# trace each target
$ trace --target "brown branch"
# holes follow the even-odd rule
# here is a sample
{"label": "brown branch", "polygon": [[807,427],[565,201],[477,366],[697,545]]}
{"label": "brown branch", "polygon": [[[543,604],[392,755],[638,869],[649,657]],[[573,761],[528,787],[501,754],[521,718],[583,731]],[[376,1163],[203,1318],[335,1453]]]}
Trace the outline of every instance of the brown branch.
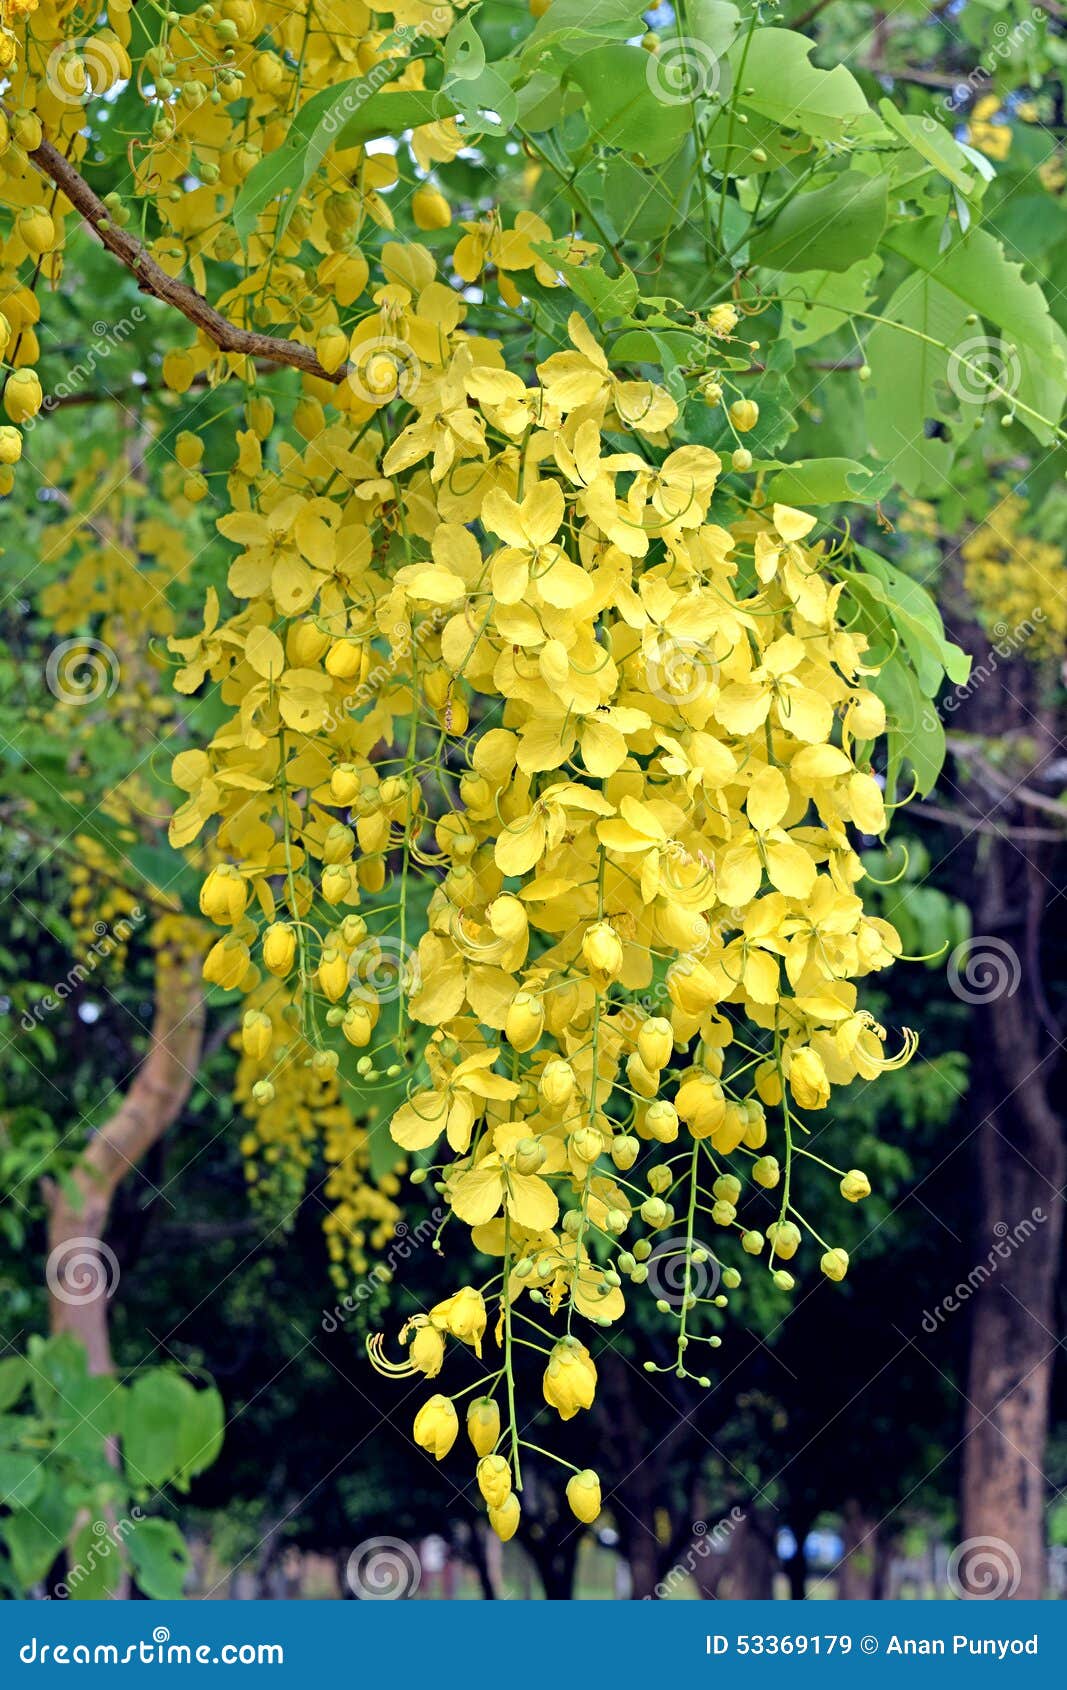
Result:
{"label": "brown branch", "polygon": [[925,802],[913,801],[908,807],[908,814],[953,827],[966,834],[979,833],[999,837],[1062,843],[1063,833],[1057,829],[997,822],[982,817],[972,816]]}
{"label": "brown branch", "polygon": [[177,309],[196,327],[205,333],[221,350],[293,368],[335,385],[346,379],[347,365],[329,373],[306,345],[233,325],[190,285],[170,277],[150,255],[142,243],[125,232],[114,221],[107,206],[74,167],[48,140],[27,155],[39,171],[54,183],[101,242],[136,278],[141,291]]}
{"label": "brown branch", "polygon": [[947,747],[955,756],[968,764],[974,775],[990,795],[997,799],[998,805],[1012,799],[1018,803],[1051,815],[1067,828],[1067,804],[1049,797],[1020,782],[1013,781],[991,765],[970,739],[960,735],[947,734],[946,740]]}

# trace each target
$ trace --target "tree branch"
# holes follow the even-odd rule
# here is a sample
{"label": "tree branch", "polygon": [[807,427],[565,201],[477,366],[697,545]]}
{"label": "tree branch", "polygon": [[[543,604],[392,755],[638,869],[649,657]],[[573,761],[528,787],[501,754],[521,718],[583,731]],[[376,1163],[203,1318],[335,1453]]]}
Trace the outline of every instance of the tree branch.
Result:
{"label": "tree branch", "polygon": [[100,241],[136,278],[141,291],[175,308],[223,350],[293,368],[335,385],[346,379],[347,365],[329,373],[306,345],[233,325],[190,285],[170,277],[149,254],[143,244],[116,225],[108,208],[73,165],[46,139],[41,144],[27,155],[37,169],[54,183]]}

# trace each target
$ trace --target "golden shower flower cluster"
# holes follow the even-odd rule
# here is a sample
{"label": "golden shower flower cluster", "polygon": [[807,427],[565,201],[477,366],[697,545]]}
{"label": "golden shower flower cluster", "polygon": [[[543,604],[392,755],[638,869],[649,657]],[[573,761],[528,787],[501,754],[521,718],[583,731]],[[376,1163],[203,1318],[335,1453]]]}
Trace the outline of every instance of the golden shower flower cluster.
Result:
{"label": "golden shower flower cluster", "polygon": [[1026,531],[1027,504],[1020,496],[1011,493],[1000,500],[962,545],[964,586],[990,636],[997,641],[1010,640],[1011,649],[1035,662],[1062,658],[1067,640],[1067,574],[1062,547]]}
{"label": "golden shower flower cluster", "polygon": [[[646,1296],[672,1326],[677,1374],[705,1384],[727,1304],[751,1260],[786,1293],[809,1256],[836,1282],[849,1261],[800,1211],[799,1170],[809,1161],[853,1203],[871,1190],[861,1169],[827,1169],[804,1143],[834,1089],[908,1059],[912,1035],[891,1054],[858,985],[900,955],[897,934],[863,907],[858,836],[883,833],[887,810],[869,758],[887,726],[865,640],[841,605],[840,555],[807,512],[763,501],[746,447],[760,407],[743,389],[735,304],[670,319],[703,339],[703,362],[680,373],[685,400],[723,406],[736,447],[729,459],[689,438],[683,396],[618,361],[576,308],[550,354],[517,353],[525,287],[556,288],[598,249],[531,214],[464,218],[445,243],[451,212],[432,175],[464,142],[454,120],[416,127],[408,145],[421,180],[411,210],[428,244],[392,238],[396,156],[336,146],[301,191],[268,201],[245,242],[232,225],[236,195],[311,96],[382,67],[390,90],[421,90],[426,62],[410,45],[446,35],[454,10],[402,0],[387,20],[333,1],[221,0],[164,24],[136,73],[151,123],[131,145],[132,195],[152,198],[151,258],[206,293],[209,260],[232,281],[215,302],[232,324],[293,338],[319,360],[281,423],[249,357],[221,350],[204,330],[162,361],[172,395],[239,379],[247,384],[217,529],[228,558],[197,628],[166,628],[180,697],[217,693],[219,726],[174,758],[173,848],[200,861],[206,984],[239,997],[237,1090],[250,1178],[290,1204],[324,1144],[335,1272],[360,1272],[396,1226],[400,1173],[431,1187],[492,1270],[456,1284],[402,1327],[403,1361],[370,1347],[382,1372],[438,1378],[458,1346],[482,1365],[464,1421],[479,1491],[502,1539],[518,1530],[525,1428],[540,1405],[516,1401],[516,1344],[541,1351],[543,1405],[567,1422],[590,1410],[597,1390],[596,1335]],[[79,160],[81,107],[65,105],[32,51],[18,54],[12,101],[38,99],[49,137]],[[211,473],[195,426],[176,434],[165,490],[201,513]],[[1,258],[28,321],[37,305],[33,276],[59,277],[53,246],[32,264],[24,217]],[[459,1437],[458,1393],[435,1392],[417,1410],[415,1441],[441,1460]],[[26,126],[4,158],[3,204],[41,194]],[[109,560],[91,540],[50,603],[53,615],[98,586]],[[582,1467],[565,1487],[575,1518],[592,1522],[602,1506],[599,1476]],[[42,3],[32,24],[40,43],[74,36],[74,7]],[[117,77],[128,75],[129,7],[110,0]],[[143,639],[157,613],[152,594],[126,584],[128,619]],[[377,1122],[353,1114],[347,1081],[392,1102]],[[500,335],[468,323],[470,304],[490,292]],[[171,563],[164,536],[148,531],[143,546]]]}
{"label": "golden shower flower cluster", "polygon": [[[497,1392],[510,1375],[516,1323],[545,1353],[544,1400],[566,1419],[592,1403],[596,1363],[574,1322],[606,1326],[625,1313],[624,1281],[649,1291],[678,1327],[677,1370],[693,1377],[692,1347],[721,1341],[703,1328],[741,1276],[729,1257],[761,1256],[783,1289],[806,1236],[815,1236],[826,1277],[843,1278],[847,1254],[817,1238],[795,1208],[806,1113],[825,1109],[833,1088],[900,1062],[859,1000],[856,983],[900,952],[893,928],[863,911],[855,833],[880,834],[887,823],[880,784],[856,754],[886,727],[860,638],[840,618],[832,558],[809,513],[719,495],[723,464],[710,448],[672,442],[679,407],[664,387],[617,372],[580,315],[530,381],[508,368],[502,344],[463,332],[464,305],[422,247],[385,244],[381,277],[348,352],[399,340],[419,364],[314,433],[304,452],[281,442],[277,470],[256,469],[218,526],[234,548],[227,587],[240,608],[226,620],[213,593],[202,633],[173,641],[183,691],[215,679],[232,709],[208,747],[179,756],[173,842],[185,847],[212,821],[223,860],[204,884],[201,908],[220,930],[205,970],[213,983],[249,994],[242,1038],[273,1089],[294,1056],[268,994],[276,981],[307,1072],[326,1079],[338,1069],[337,1029],[366,1074],[411,1076],[407,1098],[392,1116],[391,1137],[499,1270],[407,1323],[408,1359],[382,1368],[437,1376],[450,1339],[501,1357],[469,1427],[491,1520],[503,1537],[518,1525],[521,1430],[513,1407],[499,1450]],[[415,1438],[440,1459],[459,1432],[453,1400],[438,1394],[418,1412]],[[748,1197],[773,1194],[765,1231],[741,1216]],[[583,1519],[598,1492],[584,1469],[571,1503]],[[846,1199],[870,1189],[859,1170],[837,1170]],[[697,1234],[718,1227],[713,1250]]]}

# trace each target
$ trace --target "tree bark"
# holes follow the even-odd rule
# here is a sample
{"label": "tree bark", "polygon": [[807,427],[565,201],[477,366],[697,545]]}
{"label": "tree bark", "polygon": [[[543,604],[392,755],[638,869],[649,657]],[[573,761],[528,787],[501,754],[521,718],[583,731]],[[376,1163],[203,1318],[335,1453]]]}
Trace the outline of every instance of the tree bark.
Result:
{"label": "tree bark", "polygon": [[1063,1231],[1062,1187],[1067,1174],[1061,1125],[1048,1100],[1032,1029],[1026,1026],[1022,996],[992,1002],[981,1019],[997,1058],[995,1068],[979,1067],[975,1097],[982,1117],[978,1138],[980,1236],[976,1241],[976,1264],[991,1269],[973,1299],[961,1494],[961,1538],[975,1547],[961,1561],[957,1572],[965,1589],[986,1595],[988,1579],[1004,1598],[1036,1599],[1045,1595],[1046,1565],[1044,1464],[1055,1341],[1055,1290]]}
{"label": "tree bark", "polygon": [[157,965],[156,1009],[149,1047],[120,1105],[106,1123],[92,1135],[63,1188],[51,1180],[45,1184],[49,1252],[47,1268],[51,1332],[70,1332],[85,1345],[91,1374],[109,1373],[113,1369],[108,1328],[108,1304],[117,1284],[117,1262],[104,1241],[114,1195],[121,1182],[171,1126],[187,1100],[198,1069],[204,1022],[202,991],[196,963],[162,952]]}
{"label": "tree bark", "polygon": [[853,1499],[846,1502],[843,1512],[844,1552],[838,1570],[838,1600],[870,1600],[874,1598],[878,1563],[879,1539],[879,1523],[877,1519],[866,1514],[860,1504]]}
{"label": "tree bark", "polygon": [[[951,736],[958,782],[973,813],[995,823],[994,833],[974,841],[971,900],[974,934],[965,954],[971,968],[952,987],[974,1009],[971,1101],[979,1124],[975,1142],[978,1192],[973,1266],[965,1298],[971,1321],[961,1492],[961,1541],[954,1574],[964,1592],[1018,1599],[1041,1598],[1046,1577],[1044,1466],[1056,1324],[1054,1301],[1063,1234],[1063,1188],[1067,1170],[1064,1125],[1053,1104],[1062,1037],[1046,997],[1041,946],[1050,892],[1062,882],[1064,843],[1018,836],[1011,824],[1063,813],[1056,770],[1061,727],[1044,701],[1044,679],[1032,665],[989,645],[972,627],[965,642],[975,656],[975,672],[956,719],[979,743]],[[1007,751],[1006,764],[992,767],[985,753],[985,739]]]}

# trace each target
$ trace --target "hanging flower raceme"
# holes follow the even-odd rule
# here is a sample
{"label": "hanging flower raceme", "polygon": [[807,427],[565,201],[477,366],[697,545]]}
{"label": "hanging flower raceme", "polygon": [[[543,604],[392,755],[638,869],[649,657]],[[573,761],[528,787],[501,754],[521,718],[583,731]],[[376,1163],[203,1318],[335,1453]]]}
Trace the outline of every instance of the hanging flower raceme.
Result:
{"label": "hanging flower raceme", "polygon": [[[907,1060],[863,1006],[859,984],[901,952],[894,929],[864,910],[858,836],[882,833],[888,808],[870,758],[887,725],[865,639],[841,608],[840,552],[818,537],[814,514],[764,500],[745,447],[725,458],[691,436],[689,402],[721,403],[735,438],[759,424],[759,404],[737,388],[734,303],[682,318],[705,360],[667,386],[612,358],[582,311],[558,312],[554,349],[532,353],[522,288],[555,289],[598,248],[530,214],[457,220],[429,177],[465,140],[454,119],[419,125],[409,143],[419,182],[411,214],[435,247],[392,238],[398,158],[348,143],[344,131],[306,185],[243,200],[239,236],[233,206],[307,100],[357,73],[420,92],[427,59],[412,46],[447,35],[452,7],[405,6],[389,34],[327,9],[224,0],[183,17],[167,13],[139,71],[152,135],[133,155],[132,190],[158,209],[154,261],[205,291],[209,265],[232,267],[218,304],[235,327],[282,335],[315,355],[289,415],[279,420],[252,361],[200,333],[162,360],[168,401],[237,378],[250,386],[229,461],[214,467],[193,426],[175,431],[167,492],[205,525],[210,474],[226,484],[215,555],[227,559],[196,623],[167,629],[178,695],[214,692],[215,731],[174,759],[173,847],[200,860],[207,982],[239,997],[237,1089],[249,1176],[264,1197],[293,1205],[321,1146],[328,1169],[329,1249],[339,1284],[391,1239],[403,1175],[440,1199],[435,1235],[465,1229],[488,1274],[462,1273],[400,1328],[401,1360],[375,1338],[370,1353],[384,1373],[442,1380],[458,1350],[478,1372],[466,1423],[472,1472],[494,1528],[508,1539],[521,1522],[523,1429],[537,1408],[581,1426],[597,1397],[596,1336],[646,1296],[675,1333],[674,1372],[704,1385],[731,1292],[758,1261],[785,1292],[812,1259],[830,1281],[845,1277],[848,1254],[816,1233],[800,1208],[806,1134],[839,1087]],[[15,315],[0,320],[7,379],[0,476],[9,474],[37,404],[34,275],[58,280],[66,201],[39,210],[33,123],[20,115],[14,149],[0,156],[11,207],[0,258]],[[19,111],[37,100],[54,141],[80,157],[83,118],[22,54],[11,87]],[[418,1407],[413,1436],[438,1461],[459,1439],[458,1399],[440,1390]],[[575,1518],[590,1523],[602,1504],[599,1476],[578,1468],[565,1488]],[[538,1403],[516,1400],[516,1345],[542,1353]],[[128,75],[129,5],[110,0],[115,82]],[[843,1202],[861,1201],[870,1184],[856,1169],[832,1170]],[[73,34],[73,6],[41,0],[60,43]],[[7,0],[3,42],[27,26],[28,0]],[[100,581],[95,553],[71,570],[72,592]],[[470,320],[488,288],[499,336]],[[126,586],[134,613],[151,616],[143,586]]]}
{"label": "hanging flower raceme", "polygon": [[[805,512],[733,505],[715,451],[673,441],[678,405],[652,382],[616,375],[580,317],[570,318],[571,349],[548,356],[529,385],[506,370],[502,346],[466,335],[461,302],[446,306],[429,253],[391,245],[383,261],[408,343],[434,349],[421,379],[358,423],[335,424],[248,482],[249,514],[223,518],[236,614],[179,643],[185,687],[210,674],[235,706],[196,765],[183,763],[177,837],[190,837],[212,817],[232,867],[213,871],[204,906],[224,927],[225,984],[254,994],[280,987],[310,1067],[328,1077],[345,1042],[382,1084],[419,1066],[391,1120],[392,1139],[498,1269],[482,1284],[465,1284],[404,1328],[408,1361],[382,1367],[439,1378],[454,1342],[483,1358],[479,1486],[503,1536],[518,1522],[522,1435],[511,1408],[501,1431],[497,1392],[512,1374],[516,1336],[546,1350],[544,1401],[568,1420],[591,1407],[596,1360],[571,1327],[622,1319],[628,1295],[651,1295],[677,1330],[677,1371],[703,1381],[694,1348],[719,1346],[721,1311],[747,1257],[761,1256],[783,1290],[814,1236],[825,1276],[842,1279],[848,1256],[817,1238],[797,1209],[805,1114],[826,1109],[833,1088],[896,1063],[858,997],[858,982],[900,953],[892,927],[864,912],[854,834],[885,827],[881,786],[852,749],[885,729],[862,638],[838,616],[834,561]],[[416,1437],[440,1460],[455,1442],[456,1407],[440,1394],[419,1410]],[[567,1492],[581,1520],[600,1496],[594,1475],[577,1474]],[[277,1022],[246,1021],[245,1050],[260,1061]],[[865,1176],[837,1171],[856,1201]]]}

